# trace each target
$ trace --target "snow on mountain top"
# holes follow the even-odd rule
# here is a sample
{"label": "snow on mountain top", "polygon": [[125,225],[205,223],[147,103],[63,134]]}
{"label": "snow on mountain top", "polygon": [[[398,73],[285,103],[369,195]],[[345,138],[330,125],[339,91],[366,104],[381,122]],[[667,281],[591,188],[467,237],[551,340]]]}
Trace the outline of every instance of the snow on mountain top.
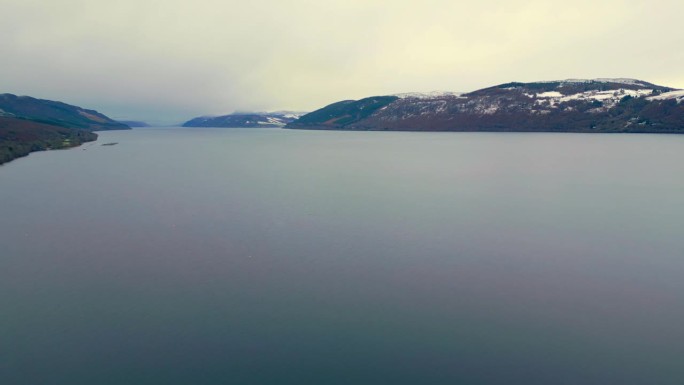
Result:
{"label": "snow on mountain top", "polygon": [[454,97],[460,97],[463,93],[452,92],[444,91],[434,91],[422,93],[418,92],[402,93],[392,95],[403,99],[406,98],[429,99],[433,98],[453,96]]}
{"label": "snow on mountain top", "polygon": [[278,115],[287,118],[297,119],[302,116],[307,114],[309,112],[295,111],[274,111],[266,114],[271,115]]}
{"label": "snow on mountain top", "polygon": [[237,111],[229,115],[260,115],[273,117],[277,117],[292,118],[296,119],[306,114],[308,112],[290,111],[275,111],[269,112],[261,111],[237,112]]}
{"label": "snow on mountain top", "polygon": [[257,115],[261,115],[269,117],[278,117],[298,119],[300,117],[308,113],[307,112],[291,111],[276,111],[272,112],[256,111],[236,111],[226,114],[220,114],[206,115],[200,116],[197,118],[206,119],[210,119],[229,116],[238,116]]}
{"label": "snow on mountain top", "polygon": [[663,100],[676,99],[678,103],[682,102],[684,99],[684,90],[676,90],[669,92],[663,93],[659,95],[648,97],[647,100]]}
{"label": "snow on mountain top", "polygon": [[630,85],[643,86],[647,86],[641,81],[636,79],[624,78],[596,78],[598,79],[594,79],[594,81],[606,83],[616,83]]}
{"label": "snow on mountain top", "polygon": [[593,79],[570,79],[560,80],[546,81],[534,82],[537,83],[589,83],[593,82],[606,83],[615,83],[628,85],[639,86],[646,86],[643,81],[635,79],[625,78],[597,78]]}

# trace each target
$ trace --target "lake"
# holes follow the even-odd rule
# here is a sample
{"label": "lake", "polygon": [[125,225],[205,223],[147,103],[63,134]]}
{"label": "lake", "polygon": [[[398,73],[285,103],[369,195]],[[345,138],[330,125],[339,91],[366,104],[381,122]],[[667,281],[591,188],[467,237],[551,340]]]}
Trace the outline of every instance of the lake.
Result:
{"label": "lake", "polygon": [[674,384],[684,384],[684,136],[668,135],[477,133],[348,132],[242,129],[168,128],[98,133],[101,139],[74,149],[36,153],[0,167],[0,384],[99,385],[178,384]]}

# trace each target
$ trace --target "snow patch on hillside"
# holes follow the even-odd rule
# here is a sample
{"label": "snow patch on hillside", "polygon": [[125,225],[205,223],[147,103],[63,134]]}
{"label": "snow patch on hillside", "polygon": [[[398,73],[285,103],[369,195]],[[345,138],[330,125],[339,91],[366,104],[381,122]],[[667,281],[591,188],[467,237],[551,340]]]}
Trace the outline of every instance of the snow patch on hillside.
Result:
{"label": "snow patch on hillside", "polygon": [[600,106],[588,111],[595,113],[602,112],[614,107],[624,98],[629,96],[636,98],[651,95],[653,90],[649,89],[632,90],[628,89],[617,89],[619,90],[599,91],[594,90],[568,95],[564,95],[559,92],[549,92],[541,93],[536,95],[535,105],[556,108],[560,104],[575,101],[591,102],[596,101],[601,103]]}
{"label": "snow patch on hillside", "polygon": [[279,126],[285,125],[286,123],[280,119],[274,117],[266,116],[267,121],[265,122],[260,121],[259,123],[262,124],[269,124]]}
{"label": "snow patch on hillside", "polygon": [[659,95],[648,97],[647,100],[667,100],[674,99],[678,102],[676,103],[681,103],[684,99],[684,90],[678,90],[674,91],[663,93]]}

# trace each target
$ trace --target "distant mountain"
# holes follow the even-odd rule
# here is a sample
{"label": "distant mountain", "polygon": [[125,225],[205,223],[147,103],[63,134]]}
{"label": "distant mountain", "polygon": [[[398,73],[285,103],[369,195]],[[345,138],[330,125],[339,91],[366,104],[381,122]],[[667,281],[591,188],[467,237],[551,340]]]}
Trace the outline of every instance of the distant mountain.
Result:
{"label": "distant mountain", "polygon": [[262,127],[282,127],[296,120],[305,113],[283,111],[285,112],[259,113],[236,113],[222,116],[204,117],[198,117],[190,120],[184,123],[182,127],[231,127],[235,128],[246,127],[251,127],[255,128]]}
{"label": "distant mountain", "polygon": [[35,151],[64,148],[77,146],[84,142],[97,140],[97,134],[90,131],[102,130],[131,129],[127,125],[115,121],[97,111],[85,109],[59,102],[9,94],[0,94],[0,164]]}
{"label": "distant mountain", "polygon": [[568,80],[525,83],[508,83],[464,94],[451,93],[409,94],[370,97],[365,99],[341,101],[312,112],[289,124],[286,128],[307,129],[359,130],[464,131],[600,132],[684,133],[684,91],[632,79],[569,79]]}
{"label": "distant mountain", "polygon": [[119,120],[118,120],[118,122],[126,125],[130,127],[136,128],[143,127],[150,127],[150,124],[147,123],[142,121]]}

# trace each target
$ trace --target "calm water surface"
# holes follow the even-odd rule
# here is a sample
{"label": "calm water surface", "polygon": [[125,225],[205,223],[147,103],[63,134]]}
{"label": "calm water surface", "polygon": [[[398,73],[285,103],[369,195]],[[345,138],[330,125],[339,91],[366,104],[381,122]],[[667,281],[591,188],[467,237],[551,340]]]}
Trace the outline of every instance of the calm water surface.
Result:
{"label": "calm water surface", "polygon": [[226,384],[684,384],[684,136],[630,135],[329,132],[264,129],[196,129],[147,129],[100,133],[100,140],[71,150],[36,153],[0,167],[0,383],[65,385]]}

